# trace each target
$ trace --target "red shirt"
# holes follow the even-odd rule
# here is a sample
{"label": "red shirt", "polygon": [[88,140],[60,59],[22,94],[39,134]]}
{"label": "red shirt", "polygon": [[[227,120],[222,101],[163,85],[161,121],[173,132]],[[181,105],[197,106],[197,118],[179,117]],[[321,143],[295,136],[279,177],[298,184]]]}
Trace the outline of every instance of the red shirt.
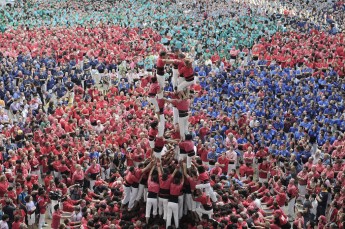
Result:
{"label": "red shirt", "polygon": [[[260,163],[258,167],[259,173],[259,178],[266,179],[268,176],[269,166],[270,165],[266,163],[266,164],[261,163],[261,165]],[[259,170],[264,170],[262,171],[261,171]],[[264,171],[265,171],[266,172],[262,172]]]}
{"label": "red shirt", "polygon": [[179,196],[181,193],[181,191],[183,187],[183,182],[179,183],[181,184],[177,184],[171,183],[170,186],[170,195],[175,196]]}
{"label": "red shirt", "polygon": [[148,191],[151,192],[155,193],[159,193],[160,187],[159,183],[154,182],[150,180],[147,181],[148,185]]}
{"label": "red shirt", "polygon": [[189,141],[191,140],[187,141],[183,141],[179,143],[179,147],[181,151],[182,150],[181,154],[184,150],[184,153],[189,154],[189,153],[193,153],[194,151],[194,145],[193,141]]}
{"label": "red shirt", "polygon": [[154,82],[156,83],[153,83],[150,85],[148,93],[150,97],[152,97],[159,93],[160,89],[159,83],[158,82]]}
{"label": "red shirt", "polygon": [[52,222],[51,225],[52,229],[58,229],[60,225],[61,215],[60,211],[55,211],[53,214],[52,218]]}
{"label": "red shirt", "polygon": [[183,67],[182,67],[180,71],[180,75],[184,77],[187,80],[194,79],[194,72],[193,68],[185,66]]}
{"label": "red shirt", "polygon": [[37,204],[38,202],[40,213],[41,214],[45,214],[46,212],[47,201],[45,197],[43,197],[39,196],[38,199]]}
{"label": "red shirt", "polygon": [[170,175],[167,180],[163,180],[161,175],[160,177],[159,175],[159,184],[161,189],[166,189],[167,191],[170,187],[171,182],[172,178]]}
{"label": "red shirt", "polygon": [[298,195],[298,191],[299,192],[297,187],[293,184],[289,184],[287,188],[287,191],[286,191],[291,197],[292,198],[296,197]]}
{"label": "red shirt", "polygon": [[13,222],[12,225],[12,229],[19,229],[22,222],[18,221],[19,222]]}
{"label": "red shirt", "polygon": [[225,156],[225,158],[219,157],[218,159],[218,163],[224,165],[222,168],[222,172],[226,174],[228,170],[229,160],[229,158],[228,160]]}
{"label": "red shirt", "polygon": [[190,101],[189,99],[187,100],[182,100],[178,103],[176,104],[176,108],[180,111],[188,111],[190,106]]}

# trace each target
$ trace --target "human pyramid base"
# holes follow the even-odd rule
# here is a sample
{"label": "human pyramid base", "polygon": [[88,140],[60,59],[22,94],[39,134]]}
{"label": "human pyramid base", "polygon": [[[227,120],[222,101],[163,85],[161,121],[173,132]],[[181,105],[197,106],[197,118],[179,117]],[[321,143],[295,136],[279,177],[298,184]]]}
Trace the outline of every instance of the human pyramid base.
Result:
{"label": "human pyramid base", "polygon": [[198,228],[250,228],[343,229],[345,220],[345,105],[345,48],[344,27],[345,5],[343,1],[200,0],[170,1],[157,0],[89,1],[28,0],[17,1],[14,7],[0,8],[0,203],[0,229],[37,228],[79,228],[83,229],[134,228]]}

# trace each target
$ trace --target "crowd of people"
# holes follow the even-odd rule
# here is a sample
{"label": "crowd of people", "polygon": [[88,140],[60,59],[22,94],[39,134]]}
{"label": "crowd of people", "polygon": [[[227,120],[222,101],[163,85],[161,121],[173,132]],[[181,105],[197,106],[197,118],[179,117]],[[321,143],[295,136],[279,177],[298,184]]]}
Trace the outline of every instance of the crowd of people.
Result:
{"label": "crowd of people", "polygon": [[16,1],[16,7],[0,9],[0,78],[0,152],[1,169],[0,184],[0,228],[90,228],[299,228],[344,228],[345,214],[345,117],[344,108],[345,75],[344,5],[343,1],[270,1],[266,0],[190,1],[30,1]]}

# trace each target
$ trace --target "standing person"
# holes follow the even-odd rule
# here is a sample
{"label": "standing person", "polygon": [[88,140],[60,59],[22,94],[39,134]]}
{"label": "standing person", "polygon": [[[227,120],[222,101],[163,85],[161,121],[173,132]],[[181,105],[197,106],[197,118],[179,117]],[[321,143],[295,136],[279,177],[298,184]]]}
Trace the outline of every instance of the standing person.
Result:
{"label": "standing person", "polygon": [[148,181],[148,191],[146,205],[145,218],[146,216],[146,223],[148,223],[151,213],[151,207],[153,210],[153,217],[155,218],[157,214],[158,204],[158,195],[160,188],[159,184],[159,180],[158,171],[154,168],[156,167],[152,167],[149,174]]}
{"label": "standing person", "polygon": [[189,133],[188,132],[189,127],[189,123],[188,118],[189,120],[189,115],[190,99],[186,96],[187,97],[183,97],[177,104],[176,108],[178,109],[179,117],[178,121],[181,139],[184,140],[185,138],[185,134]]}
{"label": "standing person", "polygon": [[144,167],[145,165],[144,163],[140,163],[139,167],[135,169],[134,174],[138,181],[132,183],[132,187],[130,195],[130,199],[128,205],[128,211],[129,211],[134,207],[135,201],[136,201],[139,189],[139,182],[142,178],[143,174],[145,174],[151,167],[153,163],[151,162]]}
{"label": "standing person", "polygon": [[310,200],[310,196],[311,195],[307,194],[305,195],[305,199],[303,203],[303,214],[305,226],[309,221],[313,221],[311,219],[311,209],[313,208],[312,203]]}
{"label": "standing person", "polygon": [[258,172],[259,182],[262,182],[263,183],[268,181],[268,176],[270,168],[270,165],[268,163],[266,158],[263,158],[262,161],[263,162],[259,164],[258,168]]}
{"label": "standing person", "polygon": [[156,80],[159,78],[155,77],[152,77],[151,79],[151,83],[149,88],[148,93],[147,101],[153,105],[155,110],[156,115],[157,113],[158,118],[160,117],[159,112],[159,107],[157,99],[157,95],[160,94],[163,90],[164,86],[162,87],[160,86],[158,81]]}
{"label": "standing person", "polygon": [[308,178],[308,174],[307,167],[305,166],[302,171],[298,173],[297,177],[298,179],[298,183],[299,195],[301,198],[305,198],[304,197],[306,193],[306,190]]}
{"label": "standing person", "polygon": [[173,215],[174,219],[175,227],[178,228],[179,226],[179,208],[183,208],[183,206],[179,206],[179,196],[181,195],[182,187],[183,189],[184,178],[183,174],[179,171],[177,171],[174,176],[172,181],[170,185],[170,196],[168,201],[167,210],[167,217],[166,228],[169,228],[171,225],[171,219]]}
{"label": "standing person", "polygon": [[90,166],[85,172],[85,174],[89,175],[90,183],[90,188],[92,191],[95,184],[97,177],[100,173],[101,171],[101,167],[98,163],[97,165],[96,159],[93,159]]}
{"label": "standing person", "polygon": [[320,216],[325,216],[326,214],[327,203],[329,196],[328,188],[327,184],[324,184],[323,183],[321,192],[317,195],[316,200],[318,201],[317,212],[316,219],[319,219]]}
{"label": "standing person", "polygon": [[37,200],[37,204],[39,207],[39,213],[40,213],[38,225],[38,229],[42,229],[42,228],[45,224],[45,215],[48,203],[48,202],[45,195],[47,193],[43,190],[39,190],[39,196]]}
{"label": "standing person", "polygon": [[159,196],[158,203],[159,210],[159,214],[161,217],[162,215],[164,220],[167,220],[167,208],[169,196],[170,190],[169,192],[171,182],[173,178],[177,171],[177,169],[176,168],[171,176],[167,170],[168,169],[164,169],[163,172],[161,166],[159,159],[157,162],[157,167],[159,178],[159,186],[160,188],[158,196]]}
{"label": "standing person", "polygon": [[173,66],[172,73],[173,73],[172,78],[172,82],[173,88],[177,87],[178,84],[179,70],[180,69],[184,66],[184,61],[182,60],[186,57],[185,56],[183,53],[179,53],[179,51],[180,50],[176,49],[175,54],[172,58],[173,59],[178,59],[173,62]]}
{"label": "standing person", "polygon": [[192,134],[186,134],[185,136],[185,140],[181,141],[179,144],[180,153],[178,158],[179,160],[183,160],[187,158],[187,168],[190,168],[191,166],[192,157],[195,156],[194,145],[193,138]]}
{"label": "standing person", "polygon": [[157,60],[156,65],[157,73],[156,71],[157,76],[157,80],[161,89],[162,89],[160,92],[159,90],[158,99],[162,99],[163,98],[163,89],[165,86],[165,64],[168,64],[173,63],[173,60],[167,60],[167,52],[165,51],[161,51]]}
{"label": "standing person", "polygon": [[298,189],[294,183],[295,181],[296,180],[292,178],[289,182],[288,186],[286,191],[289,199],[288,200],[288,217],[290,217],[290,218],[294,216],[294,210],[295,206],[296,198],[298,195]]}
{"label": "standing person", "polygon": [[[22,192],[18,195],[18,200],[19,208],[24,210],[25,214],[27,213],[26,204],[26,198],[28,195],[28,189],[26,185],[24,185],[23,188]],[[25,221],[27,222],[27,217],[25,217]]]}
{"label": "standing person", "polygon": [[178,85],[177,88],[175,88],[177,92],[181,93],[183,91],[188,87],[194,84],[194,70],[192,64],[192,60],[188,58],[187,57],[184,61],[184,65],[179,72],[180,73],[181,81]]}
{"label": "standing person", "polygon": [[228,176],[232,170],[236,170],[237,158],[237,154],[232,145],[229,145],[228,147],[228,151],[226,151],[226,156],[229,161],[228,169],[227,174]]}
{"label": "standing person", "polygon": [[61,215],[66,212],[64,212],[59,209],[59,205],[58,204],[54,206],[54,212],[52,217],[51,228],[54,229],[58,229],[60,227],[60,223],[61,219],[66,218],[70,218],[72,216],[69,212],[68,215]]}
{"label": "standing person", "polygon": [[154,144],[156,137],[158,133],[158,128],[157,130],[158,122],[156,121],[154,121],[150,123],[150,128],[148,134],[149,142],[150,146],[153,150],[154,147]]}
{"label": "standing person", "polygon": [[34,229],[35,225],[35,222],[36,218],[35,213],[36,207],[33,201],[33,197],[30,195],[29,195],[25,197],[26,205],[27,214],[28,228],[30,229]]}
{"label": "standing person", "polygon": [[0,222],[0,229],[9,229],[8,220],[9,220],[9,216],[5,214],[2,216],[2,218]]}
{"label": "standing person", "polygon": [[124,180],[123,187],[123,196],[121,209],[122,208],[129,203],[131,197],[131,193],[132,185],[134,184],[138,184],[139,180],[135,175],[135,169],[132,165],[128,170]]}
{"label": "standing person", "polygon": [[13,205],[12,198],[11,200],[10,198],[6,200],[6,204],[3,208],[2,210],[3,210],[4,215],[7,215],[9,217],[7,222],[9,226],[10,229],[12,225],[12,224],[14,221],[14,213],[16,209],[17,208]]}

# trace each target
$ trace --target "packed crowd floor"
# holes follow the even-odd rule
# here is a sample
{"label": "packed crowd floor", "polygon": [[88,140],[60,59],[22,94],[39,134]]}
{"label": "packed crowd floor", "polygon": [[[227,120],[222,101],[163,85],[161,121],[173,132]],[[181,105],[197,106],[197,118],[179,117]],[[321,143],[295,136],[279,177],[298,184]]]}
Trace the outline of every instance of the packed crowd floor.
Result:
{"label": "packed crowd floor", "polygon": [[0,229],[16,228],[138,228],[252,228],[343,229],[345,220],[345,104],[345,53],[344,24],[345,6],[343,1],[226,0],[174,1],[87,1],[28,0],[16,2],[16,7],[0,9],[0,162]]}

